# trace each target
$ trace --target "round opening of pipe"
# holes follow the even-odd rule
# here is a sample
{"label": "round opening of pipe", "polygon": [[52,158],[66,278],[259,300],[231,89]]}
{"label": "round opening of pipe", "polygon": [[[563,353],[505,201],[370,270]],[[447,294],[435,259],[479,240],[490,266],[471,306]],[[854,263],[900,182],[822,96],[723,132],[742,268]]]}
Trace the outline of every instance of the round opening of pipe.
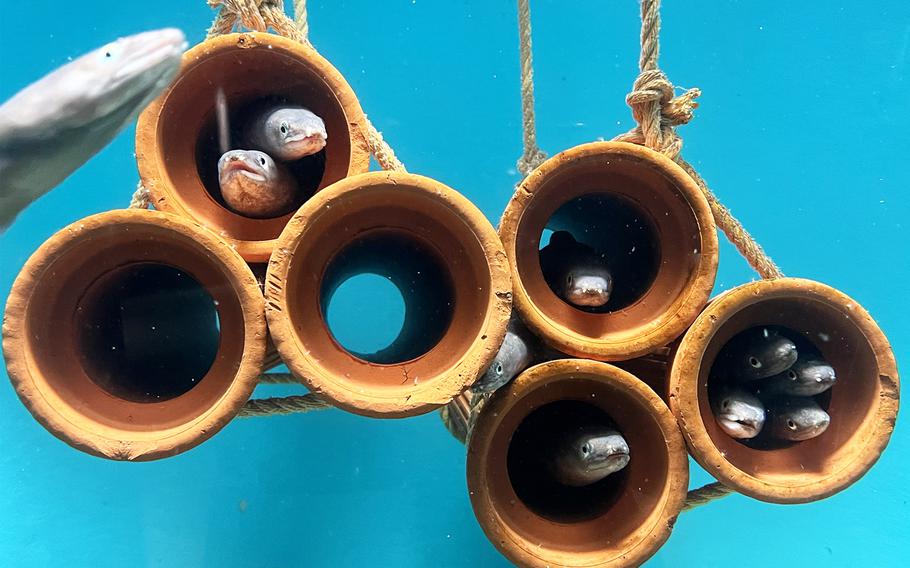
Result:
{"label": "round opening of pipe", "polygon": [[221,337],[217,304],[207,290],[186,272],[168,265],[153,263],[134,263],[107,273],[94,282],[76,306],[76,320],[80,332],[77,347],[84,370],[94,383],[115,397],[134,402],[150,403],[166,401],[187,393],[202,381],[215,361]]}
{"label": "round opening of pipe", "polygon": [[381,231],[362,236],[344,247],[329,263],[321,284],[322,312],[332,336],[341,347],[357,358],[376,364],[396,364],[419,358],[436,346],[446,333],[454,315],[455,297],[453,281],[440,255],[422,240],[394,231]]}
{"label": "round opening of pipe", "polygon": [[654,225],[644,211],[627,199],[606,193],[594,193],[580,196],[561,205],[549,219],[540,237],[540,267],[547,285],[564,303],[580,311],[591,313],[610,313],[632,305],[645,295],[653,283],[660,267],[661,257],[660,245]]}
{"label": "round opening of pipe", "polygon": [[347,279],[338,287],[329,301],[326,316],[332,336],[349,352],[356,353],[362,358],[389,348],[402,331],[405,317],[405,307],[404,298],[398,287],[387,277],[376,274],[369,273],[356,275]]}
{"label": "round opening of pipe", "polygon": [[530,510],[544,518],[558,523],[575,523],[591,520],[604,514],[618,499],[628,478],[628,462],[630,450],[627,444],[624,451],[614,443],[615,434],[621,436],[610,416],[600,408],[584,402],[572,400],[563,400],[545,404],[525,417],[513,434],[508,447],[507,463],[509,479],[515,494]]}

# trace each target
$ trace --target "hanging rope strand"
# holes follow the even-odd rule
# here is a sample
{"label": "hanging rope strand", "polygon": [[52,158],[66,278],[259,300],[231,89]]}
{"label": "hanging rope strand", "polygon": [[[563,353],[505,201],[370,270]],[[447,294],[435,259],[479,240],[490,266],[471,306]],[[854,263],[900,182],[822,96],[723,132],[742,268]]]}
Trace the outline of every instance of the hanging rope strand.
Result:
{"label": "hanging rope strand", "polygon": [[627,99],[638,125],[629,132],[616,137],[616,139],[645,145],[668,156],[685,169],[705,194],[717,225],[755,271],[764,278],[778,278],[784,276],[779,268],[743,226],[712,192],[702,177],[680,155],[683,142],[675,131],[675,127],[689,122],[697,105],[695,100],[701,93],[698,89],[690,89],[679,96],[674,96],[674,87],[659,67],[660,0],[641,0],[641,49],[639,62],[640,72]]}
{"label": "hanging rope strand", "polygon": [[302,39],[300,39],[309,45],[309,35],[308,16],[306,4],[306,0],[294,0],[294,5],[295,23]]}
{"label": "hanging rope strand", "polygon": [[780,278],[784,276],[782,272],[773,260],[767,255],[762,247],[748,232],[739,221],[708,187],[706,183],[693,167],[681,157],[677,157],[676,161],[697,183],[705,195],[711,208],[716,223],[741,255],[760,276],[765,279]]}
{"label": "hanging rope strand", "polygon": [[520,53],[521,87],[522,122],[524,152],[517,162],[517,170],[525,176],[547,159],[547,155],[537,146],[536,131],[534,88],[529,0],[518,0],[519,49]]}
{"label": "hanging rope strand", "polygon": [[642,23],[640,40],[641,48],[639,63],[639,67],[640,71],[650,71],[658,69],[659,47],[659,36],[661,23],[659,11],[660,7],[660,0],[650,1],[645,0],[641,2],[641,19]]}

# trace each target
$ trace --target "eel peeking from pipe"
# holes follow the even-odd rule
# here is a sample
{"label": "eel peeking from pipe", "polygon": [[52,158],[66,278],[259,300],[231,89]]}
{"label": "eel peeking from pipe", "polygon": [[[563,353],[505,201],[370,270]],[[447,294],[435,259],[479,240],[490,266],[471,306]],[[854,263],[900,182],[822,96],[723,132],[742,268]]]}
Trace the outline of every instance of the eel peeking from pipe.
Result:
{"label": "eel peeking from pipe", "polygon": [[553,455],[547,464],[551,476],[562,485],[580,487],[593,484],[626,467],[630,460],[630,451],[628,443],[622,435],[614,429],[603,426],[590,425],[583,427],[569,429],[554,437],[552,445],[544,452]]}
{"label": "eel peeking from pipe", "polygon": [[18,214],[34,201],[55,187],[102,149],[133,120],[143,108],[168,87],[177,73],[186,43],[184,35],[179,29],[167,28],[124,37],[103,46],[57,69],[19,92],[0,106],[0,234],[10,225]]}
{"label": "eel peeking from pipe", "polygon": [[294,161],[317,153],[325,148],[328,136],[324,122],[320,117],[303,107],[266,101],[249,110],[247,118],[241,128],[241,141],[247,147],[267,153],[278,161]]}
{"label": "eel peeking from pipe", "polygon": [[283,164],[277,163],[265,152],[250,150],[232,150],[225,153],[220,159],[218,165],[220,189],[225,202],[231,209],[240,214],[255,218],[265,218],[277,216],[286,212],[293,204],[298,190],[291,174]]}
{"label": "eel peeking from pipe", "polygon": [[613,278],[602,255],[598,255],[592,248],[578,241],[568,231],[557,231],[551,235],[549,243],[540,252],[540,266],[548,286],[563,300],[580,309],[594,309],[603,307],[608,303],[613,287]]}

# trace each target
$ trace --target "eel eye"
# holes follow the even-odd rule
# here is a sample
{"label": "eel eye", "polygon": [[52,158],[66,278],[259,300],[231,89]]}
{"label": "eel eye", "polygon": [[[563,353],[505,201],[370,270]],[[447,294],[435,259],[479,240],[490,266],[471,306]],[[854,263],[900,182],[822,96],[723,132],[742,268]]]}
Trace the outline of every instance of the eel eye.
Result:
{"label": "eel eye", "polygon": [[762,365],[758,358],[752,356],[748,358],[749,365],[756,369],[761,368]]}
{"label": "eel eye", "polygon": [[280,126],[280,132],[283,134],[287,134],[289,129],[289,126],[287,122],[282,122]]}
{"label": "eel eye", "polygon": [[792,419],[788,419],[787,422],[787,426],[790,430],[794,430],[798,429],[796,424]]}
{"label": "eel eye", "polygon": [[262,166],[266,166],[266,160],[264,157],[260,157],[259,160],[259,161]]}

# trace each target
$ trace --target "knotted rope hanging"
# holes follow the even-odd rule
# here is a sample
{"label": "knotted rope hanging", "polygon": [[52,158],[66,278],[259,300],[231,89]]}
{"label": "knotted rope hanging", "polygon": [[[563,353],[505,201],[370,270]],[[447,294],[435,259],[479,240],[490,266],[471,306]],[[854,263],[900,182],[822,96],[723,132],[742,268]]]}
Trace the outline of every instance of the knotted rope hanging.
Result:
{"label": "knotted rope hanging", "polygon": [[678,163],[700,187],[708,201],[717,225],[757,273],[764,278],[780,278],[784,274],[742,225],[711,191],[701,176],[680,155],[682,141],[675,130],[676,126],[689,122],[697,105],[695,100],[700,94],[699,89],[690,89],[679,96],[674,96],[674,87],[658,66],[660,21],[660,0],[641,0],[641,53],[639,63],[640,73],[633,84],[633,90],[627,97],[627,102],[632,109],[637,126],[625,134],[619,135],[615,139],[644,145],[666,155]]}

